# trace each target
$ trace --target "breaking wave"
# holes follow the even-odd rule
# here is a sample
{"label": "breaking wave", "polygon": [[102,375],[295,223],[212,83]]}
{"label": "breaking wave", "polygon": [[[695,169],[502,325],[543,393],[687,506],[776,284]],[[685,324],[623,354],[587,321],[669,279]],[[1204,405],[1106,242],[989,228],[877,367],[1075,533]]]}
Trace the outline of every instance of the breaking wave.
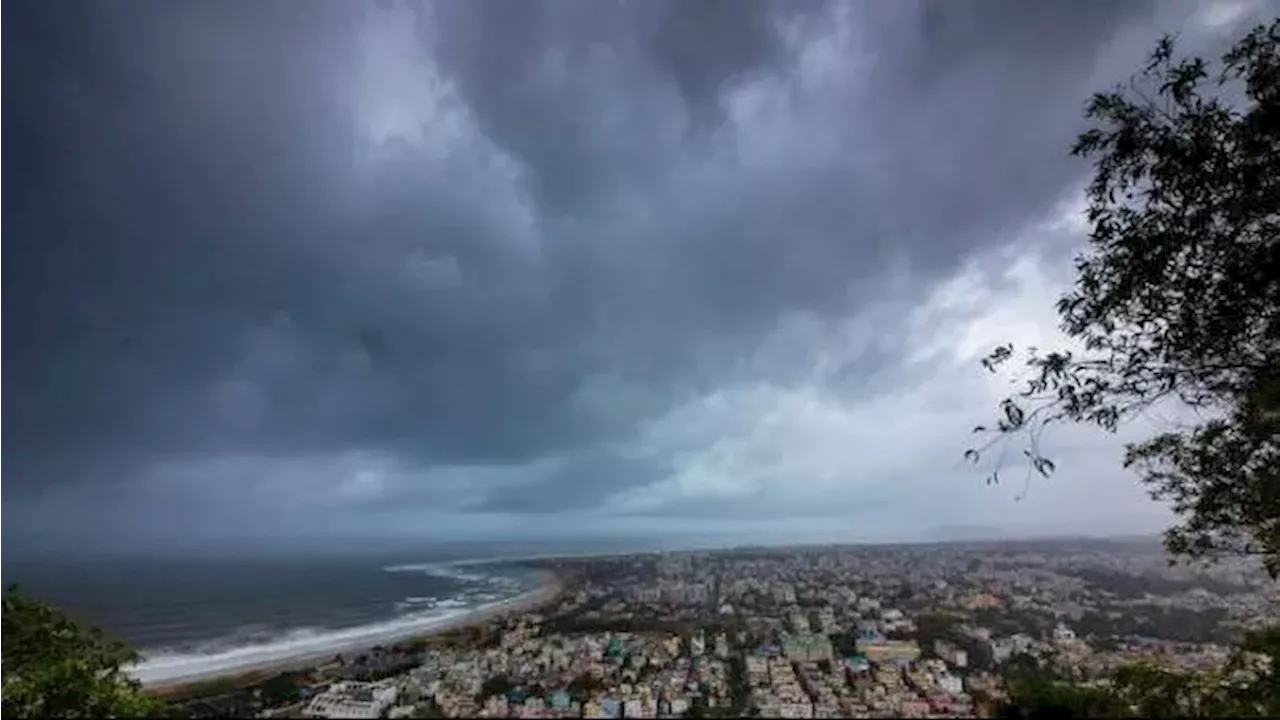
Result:
{"label": "breaking wave", "polygon": [[131,675],[146,684],[198,678],[241,670],[247,670],[286,661],[317,658],[392,642],[409,635],[434,629],[468,615],[473,610],[461,608],[446,612],[402,616],[394,619],[342,629],[300,628],[275,633],[273,637],[258,639],[245,644],[237,644],[226,639],[215,640],[186,651],[160,649],[145,654],[143,661],[129,669]]}
{"label": "breaking wave", "polygon": [[454,564],[430,563],[420,563],[389,566],[382,569],[387,572],[404,573],[419,573],[431,576],[467,582],[483,582],[491,580],[492,576],[476,573],[470,573],[460,569]]}
{"label": "breaking wave", "polygon": [[409,596],[395,603],[396,617],[344,628],[302,627],[285,630],[263,626],[247,626],[220,638],[187,647],[167,647],[143,651],[143,661],[127,670],[131,675],[145,684],[187,681],[251,670],[287,662],[320,659],[337,654],[361,651],[380,644],[388,644],[463,620],[475,613],[517,600],[530,590],[529,584],[500,576],[469,573],[447,565],[435,564],[415,564],[381,568],[388,572],[418,572],[459,581],[473,587],[453,597]]}

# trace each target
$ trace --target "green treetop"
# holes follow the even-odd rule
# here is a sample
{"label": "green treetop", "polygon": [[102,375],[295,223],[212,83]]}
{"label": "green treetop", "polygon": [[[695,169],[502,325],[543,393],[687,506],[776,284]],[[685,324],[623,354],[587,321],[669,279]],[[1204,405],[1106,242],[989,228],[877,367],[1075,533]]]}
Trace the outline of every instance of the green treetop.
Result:
{"label": "green treetop", "polygon": [[123,668],[139,660],[137,653],[124,643],[108,639],[97,629],[84,629],[57,609],[19,593],[13,585],[4,592],[2,623],[3,718],[48,717],[139,717],[155,714],[162,705],[158,700],[142,693],[139,683],[124,672]]}

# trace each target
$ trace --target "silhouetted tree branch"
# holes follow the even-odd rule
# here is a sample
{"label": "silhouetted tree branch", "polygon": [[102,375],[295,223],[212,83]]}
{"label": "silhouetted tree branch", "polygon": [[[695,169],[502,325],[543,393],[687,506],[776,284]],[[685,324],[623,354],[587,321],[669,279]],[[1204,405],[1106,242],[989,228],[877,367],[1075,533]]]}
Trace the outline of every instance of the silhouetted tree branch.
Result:
{"label": "silhouetted tree branch", "polygon": [[[1054,423],[1083,423],[1114,432],[1121,423],[1161,402],[1193,409],[1199,422],[1126,446],[1125,466],[1137,471],[1153,498],[1170,503],[1180,521],[1166,532],[1167,548],[1176,555],[1210,557],[1226,553],[1260,554],[1273,578],[1280,571],[1280,288],[1280,20],[1248,32],[1223,58],[1215,78],[1202,58],[1174,60],[1174,38],[1161,39],[1144,70],[1125,87],[1093,96],[1085,114],[1098,125],[1080,135],[1071,152],[1094,161],[1096,173],[1087,191],[1090,247],[1076,260],[1076,284],[1056,303],[1062,330],[1084,350],[1025,353],[1029,377],[1023,389],[1001,402],[997,424],[975,430],[994,435],[988,443],[965,452],[975,462],[997,441],[1025,433],[1028,468],[1048,477],[1056,466],[1040,452],[1040,433]],[[1016,357],[1013,345],[996,347],[982,365],[994,373]],[[1228,86],[1242,87],[1244,102],[1231,105],[1215,92]],[[998,467],[988,482],[999,482]]]}

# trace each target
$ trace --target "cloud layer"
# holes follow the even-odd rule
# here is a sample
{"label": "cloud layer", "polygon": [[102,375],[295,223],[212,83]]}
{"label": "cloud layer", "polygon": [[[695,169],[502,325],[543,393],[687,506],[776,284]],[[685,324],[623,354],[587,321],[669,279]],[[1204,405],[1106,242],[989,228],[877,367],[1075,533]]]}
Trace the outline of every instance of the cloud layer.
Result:
{"label": "cloud layer", "polygon": [[1216,48],[1266,4],[979,2],[576,2],[295,5],[232,3],[85,4],[72,14],[31,3],[6,14],[5,58],[12,101],[5,117],[5,403],[10,536],[21,548],[73,544],[86,532],[123,546],[298,538],[540,536],[670,533],[919,538],[946,526],[1112,531],[1159,527],[1164,518],[1117,468],[1117,440],[1065,432],[1063,473],[1016,505],[955,460],[1006,385],[979,372],[975,358],[1003,339],[1053,344],[1052,303],[1082,237],[1077,200],[1086,169],[1065,157],[1086,95],[1130,73],[1161,31],[1183,31],[1190,49]]}

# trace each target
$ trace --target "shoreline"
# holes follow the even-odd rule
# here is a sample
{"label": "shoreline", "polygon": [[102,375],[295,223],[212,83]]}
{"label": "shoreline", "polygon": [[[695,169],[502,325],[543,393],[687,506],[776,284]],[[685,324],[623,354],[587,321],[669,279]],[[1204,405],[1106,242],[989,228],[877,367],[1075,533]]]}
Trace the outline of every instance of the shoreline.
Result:
{"label": "shoreline", "polygon": [[144,691],[163,697],[182,695],[203,685],[220,682],[227,682],[228,688],[250,686],[284,672],[311,670],[338,655],[370,652],[374,646],[386,646],[432,638],[471,627],[483,625],[503,616],[533,612],[559,598],[565,589],[564,580],[551,571],[542,570],[543,580],[539,586],[513,597],[476,608],[453,617],[442,618],[437,624],[415,629],[406,629],[403,634],[359,641],[288,657],[277,658],[228,667],[194,672],[186,675],[148,680],[140,680]]}

